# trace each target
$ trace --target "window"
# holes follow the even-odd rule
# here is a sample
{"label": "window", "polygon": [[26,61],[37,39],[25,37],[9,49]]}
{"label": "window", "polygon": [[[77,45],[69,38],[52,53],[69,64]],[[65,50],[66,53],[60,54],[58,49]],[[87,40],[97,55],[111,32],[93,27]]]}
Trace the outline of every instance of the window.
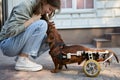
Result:
{"label": "window", "polygon": [[61,0],[62,2],[62,10],[65,11],[72,11],[70,12],[76,11],[88,9],[93,9],[94,7],[94,0]]}
{"label": "window", "polygon": [[93,8],[93,0],[77,0],[77,6],[76,4],[77,8],[78,9],[86,9]]}
{"label": "window", "polygon": [[72,8],[72,0],[61,0],[62,2],[62,8]]}

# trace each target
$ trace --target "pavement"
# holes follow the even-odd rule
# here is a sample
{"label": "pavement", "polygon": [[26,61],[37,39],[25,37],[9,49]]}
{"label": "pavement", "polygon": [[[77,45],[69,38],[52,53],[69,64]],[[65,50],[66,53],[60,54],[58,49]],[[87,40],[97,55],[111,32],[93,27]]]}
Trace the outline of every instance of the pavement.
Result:
{"label": "pavement", "polygon": [[[51,73],[50,70],[52,70],[54,67],[52,60],[50,56],[47,51],[38,58],[35,61],[40,64],[42,64],[44,68],[43,69],[42,71],[34,72],[17,71],[14,69],[15,61],[15,57],[8,57],[3,55],[1,51],[0,52],[0,80],[120,80],[120,63],[117,63],[113,57],[112,62],[112,64],[111,65],[106,67],[102,66],[101,67],[102,69],[100,73],[97,77],[87,77],[84,73],[82,67],[83,69],[82,65],[83,67],[82,63],[81,65],[77,65],[77,63],[71,64],[68,65],[68,69],[63,68],[63,70],[57,73]],[[119,58],[120,61],[120,47],[116,47],[118,48],[106,48],[109,49],[113,50],[116,53]]]}

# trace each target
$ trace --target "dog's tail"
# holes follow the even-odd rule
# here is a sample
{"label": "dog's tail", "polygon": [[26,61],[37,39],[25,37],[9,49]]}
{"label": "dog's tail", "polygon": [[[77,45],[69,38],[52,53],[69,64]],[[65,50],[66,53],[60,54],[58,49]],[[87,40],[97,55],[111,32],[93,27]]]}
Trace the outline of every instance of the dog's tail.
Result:
{"label": "dog's tail", "polygon": [[111,50],[107,50],[109,51],[109,53],[113,54],[116,59],[116,60],[119,64],[119,60],[116,54],[116,53]]}

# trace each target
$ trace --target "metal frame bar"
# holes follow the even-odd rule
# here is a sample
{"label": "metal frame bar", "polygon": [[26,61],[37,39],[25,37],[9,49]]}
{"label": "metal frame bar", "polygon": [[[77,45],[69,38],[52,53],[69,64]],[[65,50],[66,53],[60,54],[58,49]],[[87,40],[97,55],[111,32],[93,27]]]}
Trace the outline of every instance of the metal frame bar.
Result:
{"label": "metal frame bar", "polygon": [[3,23],[7,20],[8,14],[8,0],[2,0],[2,19],[1,26],[5,24]]}

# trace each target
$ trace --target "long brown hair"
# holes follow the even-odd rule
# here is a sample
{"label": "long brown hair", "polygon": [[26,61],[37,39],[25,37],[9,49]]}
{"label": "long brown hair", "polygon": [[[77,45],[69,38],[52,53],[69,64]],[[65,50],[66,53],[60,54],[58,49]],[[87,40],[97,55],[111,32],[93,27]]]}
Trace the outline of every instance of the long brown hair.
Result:
{"label": "long brown hair", "polygon": [[[47,3],[48,4],[49,4],[54,7],[58,9],[59,12],[61,8],[61,0],[36,0],[37,3],[33,10],[33,13],[36,14],[40,14],[42,12],[43,6],[43,5]],[[55,11],[52,12],[52,13],[47,16],[46,14],[42,15],[42,17],[43,19],[48,20],[48,16],[49,18],[49,19],[53,17],[55,13]]]}

